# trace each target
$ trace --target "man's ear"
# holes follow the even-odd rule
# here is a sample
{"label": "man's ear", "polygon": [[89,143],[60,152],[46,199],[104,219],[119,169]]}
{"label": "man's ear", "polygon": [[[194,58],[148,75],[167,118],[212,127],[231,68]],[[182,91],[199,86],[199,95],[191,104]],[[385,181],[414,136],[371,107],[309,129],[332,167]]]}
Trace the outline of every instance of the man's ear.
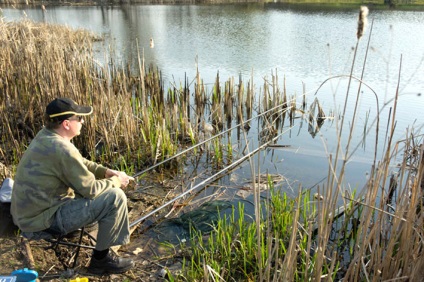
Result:
{"label": "man's ear", "polygon": [[69,130],[70,129],[69,122],[68,120],[64,120],[61,124],[61,125],[64,129]]}

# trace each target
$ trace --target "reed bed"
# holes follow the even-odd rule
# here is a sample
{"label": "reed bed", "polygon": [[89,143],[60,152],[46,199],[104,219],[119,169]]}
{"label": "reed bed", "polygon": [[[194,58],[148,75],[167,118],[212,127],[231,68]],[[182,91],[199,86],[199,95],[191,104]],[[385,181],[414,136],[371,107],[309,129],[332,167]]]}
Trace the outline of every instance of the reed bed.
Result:
{"label": "reed bed", "polygon": [[[398,100],[398,89],[395,90],[395,97],[388,125],[387,140],[383,145],[384,153],[381,160],[374,159],[369,179],[359,193],[350,190],[344,182],[344,175],[353,150],[351,142],[354,134],[356,117],[359,113],[358,102],[362,84],[358,86],[357,95],[350,95],[350,80],[340,118],[336,114],[338,148],[335,156],[328,154],[328,176],[325,184],[318,188],[318,192],[313,198],[307,189],[304,193],[301,186],[297,198],[293,199],[273,187],[273,183],[268,181],[272,196],[265,201],[257,202],[259,191],[255,188],[255,216],[253,220],[246,220],[243,207],[239,207],[239,214],[223,218],[214,226],[214,230],[206,240],[203,234],[193,231],[193,244],[187,251],[190,255],[186,258],[184,272],[172,278],[180,281],[404,281],[422,281],[424,274],[423,268],[424,232],[423,194],[424,184],[424,136],[418,132],[408,131],[404,140],[397,141],[393,140],[396,121],[396,107]],[[306,117],[311,132],[315,136],[326,117],[318,102],[314,102]],[[275,94],[265,81],[262,105],[263,113],[272,109]],[[362,6],[359,14],[356,53],[367,22],[367,9]],[[298,109],[295,96],[284,104],[292,122],[298,112],[306,108],[306,103],[302,101],[302,109]],[[275,126],[277,119],[273,118],[273,113],[262,116],[264,136],[270,136],[270,130]],[[351,122],[345,119],[347,100],[349,96],[356,98],[354,104],[355,108]],[[251,161],[252,175],[260,175],[260,170]],[[342,135],[344,124],[349,124],[347,138]],[[379,113],[372,124],[375,124],[378,136],[379,124]],[[389,175],[395,163],[399,172]],[[364,57],[362,77],[366,64],[366,56]],[[377,113],[381,111],[376,97]],[[375,148],[380,145],[377,138]],[[400,156],[403,160],[397,165]],[[340,199],[344,204],[339,207]]]}
{"label": "reed bed", "polygon": [[[318,188],[319,193],[313,195],[307,190],[303,192],[300,186],[298,197],[294,199],[274,187],[271,181],[267,183],[272,192],[269,199],[256,206],[257,213],[254,220],[246,220],[243,206],[239,207],[239,214],[223,218],[215,225],[212,233],[206,240],[204,234],[193,230],[192,245],[186,251],[187,255],[182,273],[172,278],[178,281],[371,281],[421,281],[423,274],[422,261],[424,241],[423,189],[424,185],[423,136],[410,131],[406,139],[397,142],[386,151],[385,158],[372,168],[369,180],[359,193],[345,188],[344,184],[336,181],[334,188],[327,185]],[[390,177],[388,173],[399,156],[403,156],[403,161],[398,166],[398,172]],[[336,197],[345,201],[343,206],[337,207]],[[329,180],[331,179],[333,160],[330,156]]]}
{"label": "reed bed", "polygon": [[[13,176],[13,169],[28,144],[43,125],[43,115],[45,107],[54,97],[69,97],[81,104],[88,104],[94,106],[94,114],[87,118],[83,134],[74,141],[86,157],[114,167],[125,167],[130,173],[141,170],[145,166],[155,164],[175,154],[178,148],[188,143],[195,143],[202,139],[206,130],[209,135],[215,130],[222,129],[226,120],[228,127],[232,122],[233,108],[238,108],[240,113],[239,120],[252,117],[254,95],[252,86],[248,86],[248,95],[244,97],[242,79],[237,86],[232,78],[224,82],[222,87],[218,73],[211,94],[206,88],[198,72],[194,89],[194,100],[190,100],[190,86],[186,77],[183,85],[165,90],[159,70],[146,68],[143,56],[139,54],[139,69],[135,71],[127,66],[119,66],[111,58],[112,54],[105,54],[106,66],[102,66],[94,56],[93,45],[102,38],[83,30],[73,30],[67,27],[23,20],[19,22],[0,22],[0,42],[2,47],[0,53],[0,87],[2,94],[0,98],[1,116],[1,162],[8,171],[1,176]],[[220,142],[216,140],[213,150],[217,152],[222,151]],[[224,156],[217,156],[218,167]],[[196,109],[190,111],[193,102]]]}

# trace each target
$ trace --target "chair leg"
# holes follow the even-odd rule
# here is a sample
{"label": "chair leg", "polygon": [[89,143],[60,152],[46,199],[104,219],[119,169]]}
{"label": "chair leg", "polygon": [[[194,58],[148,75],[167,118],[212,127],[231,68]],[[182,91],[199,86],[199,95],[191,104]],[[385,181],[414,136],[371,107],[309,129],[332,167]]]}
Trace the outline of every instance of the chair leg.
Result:
{"label": "chair leg", "polygon": [[57,258],[60,262],[64,268],[65,270],[69,267],[67,265],[61,258],[62,251],[59,249],[59,245],[61,244],[63,237],[64,236],[61,236],[56,239],[51,241],[50,240],[46,240],[50,242],[50,244],[51,244],[49,248],[53,250],[54,251]]}
{"label": "chair leg", "polygon": [[78,244],[76,251],[74,262],[72,268],[75,268],[77,263],[79,254],[81,247],[83,237],[84,233],[84,229],[86,228],[82,227],[81,230],[80,236]]}
{"label": "chair leg", "polygon": [[[78,258],[80,251],[81,248],[94,249],[94,247],[92,246],[83,245],[82,242],[84,234],[91,235],[86,232],[84,226],[80,231],[78,243],[75,243],[63,241],[63,238],[66,236],[61,236],[56,239],[52,240],[50,240],[51,245],[50,248],[54,250],[56,256],[59,260],[63,266],[65,270],[69,269],[72,260],[73,258],[73,261],[71,269],[73,269],[77,266]],[[59,249],[59,245],[61,245],[75,247],[75,251],[73,255],[68,261],[66,264],[61,258],[62,251]]]}

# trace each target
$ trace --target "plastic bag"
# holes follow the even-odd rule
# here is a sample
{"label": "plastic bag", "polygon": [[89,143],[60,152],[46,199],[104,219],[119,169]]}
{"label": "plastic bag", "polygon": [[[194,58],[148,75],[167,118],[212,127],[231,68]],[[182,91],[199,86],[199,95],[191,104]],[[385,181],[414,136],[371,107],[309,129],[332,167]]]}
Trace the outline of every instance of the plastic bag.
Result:
{"label": "plastic bag", "polygon": [[14,181],[10,178],[6,178],[3,182],[1,186],[0,193],[0,202],[5,203],[10,203],[11,201],[12,192],[13,188]]}

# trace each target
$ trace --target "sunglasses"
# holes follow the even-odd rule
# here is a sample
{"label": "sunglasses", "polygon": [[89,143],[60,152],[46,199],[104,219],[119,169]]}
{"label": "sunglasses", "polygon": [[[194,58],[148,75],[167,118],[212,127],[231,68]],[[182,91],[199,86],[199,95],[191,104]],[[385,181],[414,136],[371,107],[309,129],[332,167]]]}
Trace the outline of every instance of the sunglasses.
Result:
{"label": "sunglasses", "polygon": [[71,120],[69,121],[74,120],[75,120],[79,122],[81,122],[83,120],[83,116],[76,116],[73,118],[69,118],[66,120]]}

